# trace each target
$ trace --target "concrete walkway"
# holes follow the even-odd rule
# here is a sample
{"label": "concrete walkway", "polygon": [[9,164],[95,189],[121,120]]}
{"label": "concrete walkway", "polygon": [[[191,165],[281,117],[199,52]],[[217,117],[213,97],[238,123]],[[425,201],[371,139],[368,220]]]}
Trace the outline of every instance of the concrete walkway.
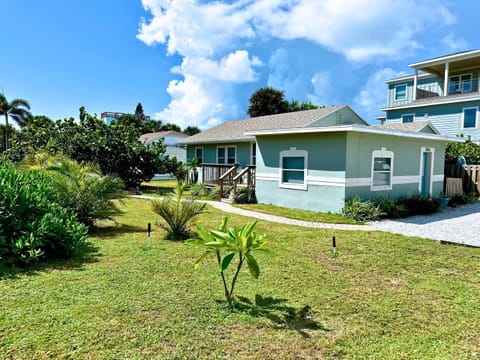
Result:
{"label": "concrete walkway", "polygon": [[[225,202],[202,200],[198,200],[224,212],[231,213],[244,216],[276,223],[301,226],[305,227],[323,229],[352,230],[359,231],[371,231],[376,229],[370,225],[355,225],[343,224],[323,223],[313,222],[291,219],[279,216],[273,215],[247,210],[232,206],[231,204]],[[131,195],[131,197],[142,199],[159,199],[158,197],[154,197],[141,195]]]}
{"label": "concrete walkway", "polygon": [[[332,230],[369,231],[381,231],[419,237],[441,241],[461,244],[480,248],[480,203],[465,205],[455,208],[447,208],[440,212],[431,215],[410,217],[405,219],[385,220],[370,223],[366,225],[354,225],[344,224],[322,223],[298,220],[242,209],[225,202],[201,200],[200,201],[224,212],[236,214],[257,219],[276,223],[293,225],[305,227]],[[132,195],[132,197],[143,199],[160,199],[157,197],[145,196],[139,195]]]}

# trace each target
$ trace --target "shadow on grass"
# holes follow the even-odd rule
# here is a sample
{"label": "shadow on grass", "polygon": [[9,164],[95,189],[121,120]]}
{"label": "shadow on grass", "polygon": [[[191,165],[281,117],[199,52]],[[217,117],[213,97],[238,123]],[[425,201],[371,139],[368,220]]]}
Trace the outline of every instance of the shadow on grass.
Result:
{"label": "shadow on grass", "polygon": [[103,237],[115,237],[119,235],[131,233],[138,233],[147,232],[146,226],[143,227],[139,226],[135,226],[124,224],[113,224],[115,225],[103,226],[97,227],[93,229],[91,235]]}
{"label": "shadow on grass", "polygon": [[49,270],[74,270],[83,271],[83,266],[86,264],[98,262],[98,257],[102,256],[99,252],[99,248],[90,242],[86,242],[79,251],[79,253],[74,257],[66,259],[53,259],[40,263],[36,264],[29,268],[0,269],[0,280],[10,278],[16,278],[18,275],[25,274],[29,276],[35,276],[42,272]]}
{"label": "shadow on grass", "polygon": [[251,302],[248,298],[237,296],[238,301],[235,307],[236,310],[246,312],[255,317],[264,317],[275,323],[275,328],[279,329],[296,330],[303,338],[311,338],[306,330],[321,330],[326,332],[331,331],[316,321],[312,319],[312,308],[308,305],[298,309],[287,305],[287,299],[278,299],[271,297],[266,297],[256,294],[254,302]]}
{"label": "shadow on grass", "polygon": [[167,195],[172,194],[173,190],[173,188],[172,187],[152,186],[141,186],[140,188],[140,192],[144,195],[156,195],[163,196]]}

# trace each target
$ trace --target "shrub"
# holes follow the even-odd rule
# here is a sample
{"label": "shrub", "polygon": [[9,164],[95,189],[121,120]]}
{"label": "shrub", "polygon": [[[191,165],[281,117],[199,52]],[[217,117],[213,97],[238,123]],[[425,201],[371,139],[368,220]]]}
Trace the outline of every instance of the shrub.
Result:
{"label": "shrub", "polygon": [[346,200],[342,212],[343,215],[356,221],[374,221],[379,219],[382,214],[379,206],[375,204],[371,201],[363,201],[357,196],[350,200]]}
{"label": "shrub", "polygon": [[[228,222],[228,218],[224,218],[220,226],[218,231],[208,229],[201,225],[197,225],[197,230],[201,238],[189,240],[185,243],[194,246],[198,246],[206,249],[205,253],[198,258],[194,266],[198,267],[201,261],[207,256],[211,254],[215,255],[217,260],[224,289],[224,292],[229,308],[234,309],[234,290],[238,276],[245,261],[250,272],[254,278],[258,278],[260,274],[260,270],[257,262],[251,253],[255,250],[261,250],[265,248],[266,244],[265,235],[258,235],[253,231],[257,221],[243,225],[241,228],[227,228]],[[236,255],[239,260],[229,286],[227,284],[227,280],[225,272]]]}
{"label": "shrub", "polygon": [[166,225],[161,223],[159,225],[167,231],[166,239],[171,240],[184,240],[191,237],[191,232],[188,227],[191,221],[204,210],[206,204],[198,202],[194,199],[182,200],[182,195],[188,185],[185,183],[181,184],[179,183],[174,191],[174,195],[161,200],[152,201],[152,207],[153,211],[162,217],[166,223]]}
{"label": "shrub", "polygon": [[473,203],[477,201],[478,201],[478,197],[473,194],[455,194],[450,198],[449,202],[449,206],[454,207],[458,205],[461,205]]}
{"label": "shrub", "polygon": [[39,171],[20,171],[9,162],[0,162],[0,268],[10,268],[16,266],[24,267],[42,258],[69,257],[77,253],[86,240],[86,227],[77,221],[75,216],[59,205],[59,200],[51,179],[46,173]]}
{"label": "shrub", "polygon": [[191,188],[190,187],[192,196],[197,197],[206,197],[210,196],[210,193],[208,188],[205,184],[199,183],[192,185]]}
{"label": "shrub", "polygon": [[102,176],[99,166],[88,164],[80,164],[75,161],[65,157],[50,155],[43,153],[38,153],[24,160],[22,164],[25,168],[46,170],[50,175],[53,181],[54,186],[58,192],[60,205],[66,208],[74,214],[80,222],[92,228],[98,220],[113,219],[113,215],[118,214],[119,210],[114,200],[121,200],[124,196],[123,190],[124,184],[119,178],[110,175]]}
{"label": "shrub", "polygon": [[247,187],[241,187],[237,192],[234,198],[234,203],[241,204],[253,204],[257,203],[257,199],[256,196],[255,191],[253,188]]}
{"label": "shrub", "polygon": [[398,204],[395,200],[383,197],[378,197],[373,200],[374,205],[378,206],[380,212],[380,216],[384,218],[402,218],[408,216],[408,212],[405,206],[401,204]]}
{"label": "shrub", "polygon": [[437,212],[440,206],[440,201],[427,195],[423,195],[419,193],[417,193],[410,196],[402,197],[397,200],[397,204],[405,207],[408,212],[408,216],[420,215],[424,215],[431,214]]}

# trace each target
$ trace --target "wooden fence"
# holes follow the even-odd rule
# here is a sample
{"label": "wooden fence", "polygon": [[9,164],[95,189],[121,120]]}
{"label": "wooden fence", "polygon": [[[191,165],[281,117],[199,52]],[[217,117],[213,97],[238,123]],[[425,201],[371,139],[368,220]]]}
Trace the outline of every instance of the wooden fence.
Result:
{"label": "wooden fence", "polygon": [[[480,194],[480,164],[475,165],[468,165],[464,166],[460,165],[445,165],[445,185],[447,182],[447,178],[455,178],[462,179],[462,185],[464,194],[469,194],[474,193],[478,195]],[[446,184],[443,188],[445,189]]]}

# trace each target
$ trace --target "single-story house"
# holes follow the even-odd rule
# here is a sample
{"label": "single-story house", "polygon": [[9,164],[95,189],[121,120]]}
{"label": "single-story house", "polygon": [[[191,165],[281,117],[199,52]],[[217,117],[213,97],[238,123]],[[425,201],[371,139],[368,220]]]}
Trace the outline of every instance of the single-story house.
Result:
{"label": "single-story house", "polygon": [[371,126],[346,105],[227,122],[181,142],[187,146],[187,158],[201,157],[205,167],[237,163],[254,167],[255,190],[258,202],[306,210],[340,212],[345,200],[358,195],[364,200],[381,196],[393,198],[418,192],[438,197],[443,189],[445,144],[449,142],[462,140],[439,135],[437,130],[427,121],[418,121],[413,123],[377,126]]}
{"label": "single-story house", "polygon": [[167,155],[171,158],[176,157],[178,161],[186,162],[187,160],[186,152],[185,148],[179,145],[180,141],[189,137],[186,134],[171,130],[169,131],[162,131],[158,132],[148,133],[141,135],[139,140],[143,143],[149,143],[161,141],[166,145],[166,150],[165,155]]}

